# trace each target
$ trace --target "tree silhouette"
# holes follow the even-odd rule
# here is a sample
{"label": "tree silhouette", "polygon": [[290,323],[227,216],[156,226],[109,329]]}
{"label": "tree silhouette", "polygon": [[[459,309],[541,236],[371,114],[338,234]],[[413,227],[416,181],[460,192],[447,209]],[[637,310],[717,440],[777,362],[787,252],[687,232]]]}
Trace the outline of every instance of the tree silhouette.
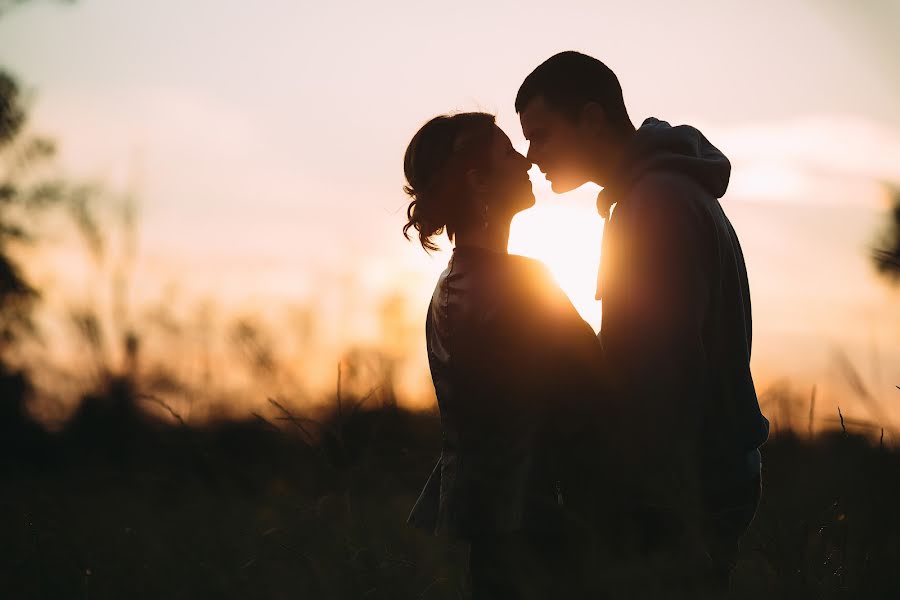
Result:
{"label": "tree silhouette", "polygon": [[18,216],[25,199],[22,192],[20,180],[25,166],[31,158],[52,153],[52,147],[45,141],[36,141],[29,147],[21,146],[17,141],[26,118],[18,84],[9,74],[0,71],[0,156],[3,160],[3,174],[0,178],[0,349],[5,349],[24,331],[32,330],[30,316],[33,305],[38,295],[35,289],[24,279],[19,266],[10,255],[10,247],[16,242],[25,241],[29,237]]}
{"label": "tree silhouette", "polygon": [[19,83],[8,73],[0,70],[0,365],[8,362],[10,350],[25,336],[36,334],[31,316],[40,293],[28,280],[17,257],[19,248],[41,241],[41,217],[53,210],[63,210],[85,238],[92,253],[102,252],[103,239],[96,221],[96,206],[101,190],[97,185],[74,182],[55,173],[52,168],[56,150],[55,142],[45,137],[31,134],[27,131],[27,106]]}
{"label": "tree silhouette", "polygon": [[[51,140],[41,137],[27,137],[22,133],[27,117],[25,101],[19,84],[11,74],[0,68],[0,367],[5,367],[8,349],[24,333],[35,333],[31,315],[39,294],[25,278],[19,265],[12,255],[14,245],[34,240],[33,232],[27,227],[28,215],[60,202],[66,195],[60,182],[46,181],[34,182],[33,171],[55,155],[55,146]],[[31,0],[0,0],[0,18],[11,10],[27,3]],[[76,0],[56,0],[57,2],[71,4]]]}

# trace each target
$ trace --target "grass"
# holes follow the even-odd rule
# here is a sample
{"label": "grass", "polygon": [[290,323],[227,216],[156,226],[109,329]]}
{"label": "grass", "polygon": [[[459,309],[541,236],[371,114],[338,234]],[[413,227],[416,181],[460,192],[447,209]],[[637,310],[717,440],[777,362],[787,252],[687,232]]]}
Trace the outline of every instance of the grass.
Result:
{"label": "grass", "polygon": [[[135,409],[126,384],[101,397],[88,399],[66,428],[52,435],[32,425],[18,413],[9,413],[0,428],[3,449],[0,465],[0,598],[254,598],[265,599],[338,598],[431,599],[464,597],[465,547],[409,529],[404,521],[439,451],[439,419],[432,413],[411,413],[393,406],[364,409],[345,400],[342,410],[304,420],[280,407],[281,418],[220,422],[198,427],[151,418]],[[764,446],[764,495],[757,518],[745,538],[735,578],[736,598],[900,598],[900,521],[900,453],[857,435],[837,431],[810,438],[781,432]]]}

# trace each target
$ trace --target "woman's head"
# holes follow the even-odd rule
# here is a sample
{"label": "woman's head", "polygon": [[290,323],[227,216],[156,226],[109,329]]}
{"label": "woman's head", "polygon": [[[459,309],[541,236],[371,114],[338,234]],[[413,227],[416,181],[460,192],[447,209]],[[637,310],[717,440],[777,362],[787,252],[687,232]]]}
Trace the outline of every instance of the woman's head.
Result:
{"label": "woman's head", "polygon": [[403,190],[412,198],[407,211],[408,222],[402,230],[409,239],[409,229],[416,229],[421,244],[427,250],[439,249],[433,238],[445,230],[451,240],[461,231],[491,223],[507,223],[516,213],[533,205],[534,198],[527,172],[532,164],[513,148],[507,136],[496,126],[494,116],[486,113],[461,113],[435,117],[424,125],[411,140],[404,157],[404,171],[407,183]]}

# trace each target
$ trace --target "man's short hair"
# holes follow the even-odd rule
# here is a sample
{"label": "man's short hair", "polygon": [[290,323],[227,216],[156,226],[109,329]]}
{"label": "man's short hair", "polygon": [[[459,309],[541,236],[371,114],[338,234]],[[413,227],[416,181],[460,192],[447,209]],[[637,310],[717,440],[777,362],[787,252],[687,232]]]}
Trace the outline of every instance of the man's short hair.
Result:
{"label": "man's short hair", "polygon": [[605,64],[594,58],[575,51],[564,51],[549,58],[528,75],[520,87],[515,102],[516,113],[521,113],[531,101],[542,96],[549,107],[562,113],[569,118],[576,119],[587,102],[592,101],[600,104],[612,126],[623,131],[633,129],[625,106],[621,87],[617,77]]}

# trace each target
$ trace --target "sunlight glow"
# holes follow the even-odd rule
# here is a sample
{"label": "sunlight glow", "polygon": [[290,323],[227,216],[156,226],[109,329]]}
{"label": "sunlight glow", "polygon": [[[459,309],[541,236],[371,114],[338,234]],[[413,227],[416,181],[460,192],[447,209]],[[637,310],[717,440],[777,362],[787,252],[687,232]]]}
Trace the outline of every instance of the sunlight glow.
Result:
{"label": "sunlight glow", "polygon": [[597,331],[600,324],[600,304],[594,299],[597,270],[599,265],[603,222],[591,205],[577,204],[558,199],[545,201],[518,215],[513,221],[508,252],[535,258],[547,265],[556,281],[569,297],[583,318]]}

